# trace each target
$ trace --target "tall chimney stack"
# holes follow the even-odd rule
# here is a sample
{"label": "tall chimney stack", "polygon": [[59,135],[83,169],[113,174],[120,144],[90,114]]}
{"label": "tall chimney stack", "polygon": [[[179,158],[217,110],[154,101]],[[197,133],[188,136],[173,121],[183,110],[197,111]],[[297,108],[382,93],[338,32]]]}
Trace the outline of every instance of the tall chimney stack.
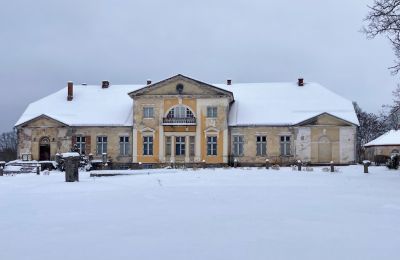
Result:
{"label": "tall chimney stack", "polygon": [[109,81],[105,80],[103,80],[102,83],[102,88],[108,88],[109,86]]}
{"label": "tall chimney stack", "polygon": [[67,99],[68,101],[72,101],[73,99],[73,82],[71,81],[70,80],[67,84]]}
{"label": "tall chimney stack", "polygon": [[149,78],[147,81],[147,85],[151,85],[152,83],[152,82]]}
{"label": "tall chimney stack", "polygon": [[298,81],[298,86],[300,87],[304,86],[304,79],[303,78],[299,78]]}
{"label": "tall chimney stack", "polygon": [[232,80],[230,79],[227,80],[227,85],[232,85]]}

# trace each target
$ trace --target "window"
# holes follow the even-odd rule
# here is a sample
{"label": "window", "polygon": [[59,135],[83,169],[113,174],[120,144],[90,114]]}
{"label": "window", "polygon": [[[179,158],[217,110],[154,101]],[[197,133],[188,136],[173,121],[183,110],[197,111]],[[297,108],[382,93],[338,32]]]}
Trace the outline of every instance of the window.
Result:
{"label": "window", "polygon": [[97,155],[102,155],[103,153],[107,153],[107,136],[98,136],[97,139]]}
{"label": "window", "polygon": [[129,155],[129,137],[127,136],[121,136],[120,139],[120,155],[126,156]]}
{"label": "window", "polygon": [[233,154],[236,156],[243,156],[244,150],[244,137],[242,136],[234,136],[233,139]]}
{"label": "window", "polygon": [[217,155],[217,136],[208,136],[207,139],[207,155]]}
{"label": "window", "polygon": [[212,107],[210,106],[208,107],[207,108],[207,117],[210,118],[217,118],[217,107],[213,106]]}
{"label": "window", "polygon": [[256,142],[257,156],[262,156],[266,155],[267,141],[267,137],[265,136],[257,136],[256,138]]}
{"label": "window", "polygon": [[281,136],[280,139],[280,147],[281,155],[283,156],[287,156],[291,154],[291,147],[290,136]]}
{"label": "window", "polygon": [[172,149],[171,141],[171,137],[169,136],[165,138],[166,146],[165,144],[166,149],[165,152],[166,156],[170,156],[171,154],[171,147]]}
{"label": "window", "polygon": [[143,139],[143,155],[153,155],[153,137],[151,136],[144,136]]}
{"label": "window", "polygon": [[189,139],[190,148],[189,155],[191,156],[195,156],[195,136],[190,136]]}
{"label": "window", "polygon": [[143,118],[154,118],[154,108],[152,107],[144,107],[143,110]]}
{"label": "window", "polygon": [[77,136],[76,139],[76,144],[80,154],[85,154],[86,144],[86,137],[82,136]]}
{"label": "window", "polygon": [[192,118],[194,117],[193,113],[189,108],[182,106],[177,106],[170,110],[167,115],[167,118]]}
{"label": "window", "polygon": [[176,143],[175,145],[176,149],[175,151],[177,156],[184,155],[185,155],[185,137],[176,137]]}

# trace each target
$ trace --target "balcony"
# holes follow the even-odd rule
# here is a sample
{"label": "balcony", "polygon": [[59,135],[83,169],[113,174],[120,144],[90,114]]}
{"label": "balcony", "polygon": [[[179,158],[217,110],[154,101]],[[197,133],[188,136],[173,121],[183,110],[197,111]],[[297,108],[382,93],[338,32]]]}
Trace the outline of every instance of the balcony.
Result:
{"label": "balcony", "polygon": [[163,118],[163,125],[170,126],[177,126],[175,125],[181,126],[196,125],[196,118],[194,117],[190,117],[186,118]]}

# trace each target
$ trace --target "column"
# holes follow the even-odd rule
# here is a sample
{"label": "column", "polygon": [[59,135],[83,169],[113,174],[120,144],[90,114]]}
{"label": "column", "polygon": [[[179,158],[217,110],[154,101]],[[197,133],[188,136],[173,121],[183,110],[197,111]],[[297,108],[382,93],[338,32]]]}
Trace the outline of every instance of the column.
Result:
{"label": "column", "polygon": [[170,155],[171,161],[175,162],[175,136],[171,136],[171,157]]}
{"label": "column", "polygon": [[189,136],[185,136],[185,161],[186,163],[190,162],[190,158],[189,154],[190,144]]}

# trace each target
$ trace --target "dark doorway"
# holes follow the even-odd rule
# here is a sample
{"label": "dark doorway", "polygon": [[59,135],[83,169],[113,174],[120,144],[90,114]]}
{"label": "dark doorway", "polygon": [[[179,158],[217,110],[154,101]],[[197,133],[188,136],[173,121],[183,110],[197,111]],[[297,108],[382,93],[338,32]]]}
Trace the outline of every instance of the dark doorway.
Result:
{"label": "dark doorway", "polygon": [[49,161],[50,159],[50,141],[48,137],[42,137],[39,144],[39,160],[42,161]]}

